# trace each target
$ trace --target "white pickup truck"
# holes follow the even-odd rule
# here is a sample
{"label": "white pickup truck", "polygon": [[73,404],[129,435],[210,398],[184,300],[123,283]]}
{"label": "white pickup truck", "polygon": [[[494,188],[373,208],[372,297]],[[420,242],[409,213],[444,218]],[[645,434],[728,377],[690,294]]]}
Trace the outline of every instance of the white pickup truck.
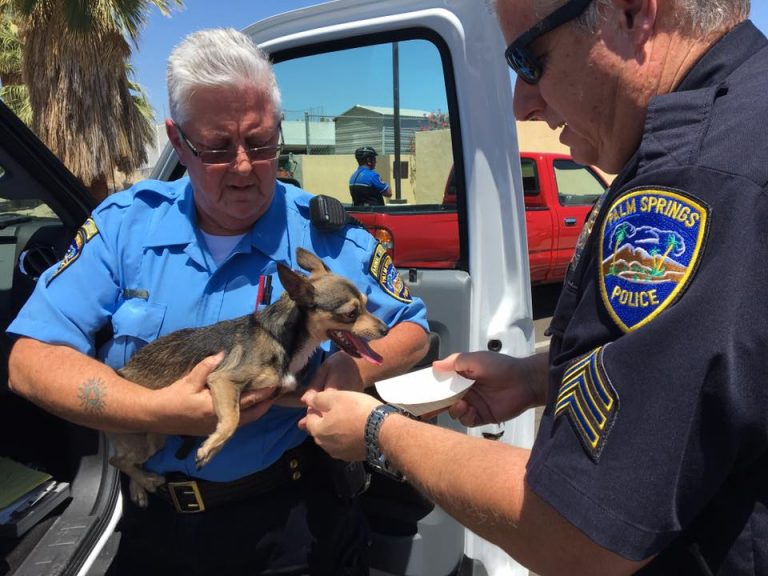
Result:
{"label": "white pickup truck", "polygon": [[[423,364],[453,352],[488,349],[518,355],[532,354],[534,341],[522,181],[512,104],[510,75],[503,58],[504,45],[491,9],[483,0],[338,0],[272,17],[243,28],[273,58],[286,112],[283,129],[294,177],[310,192],[346,198],[347,180],[354,168],[354,148],[371,144],[379,150],[379,167],[393,189],[393,203],[440,203],[448,171],[455,166],[458,218],[452,217],[461,252],[458,264],[449,269],[401,269],[410,291],[424,299],[428,307],[433,348]],[[119,540],[113,532],[121,507],[116,473],[106,462],[108,448],[100,434],[55,420],[0,388],[0,455],[38,464],[64,485],[70,497],[18,530],[0,530],[0,575],[103,575]],[[0,102],[0,237],[1,308],[5,327],[26,298],[40,270],[60,257],[93,203],[71,177]],[[409,576],[502,576],[528,573],[498,548],[472,534],[406,484],[398,485],[377,476],[363,498],[373,532],[371,559],[374,574]],[[498,437],[501,442],[530,447],[534,433],[534,417],[532,411],[508,423],[469,430],[465,433]],[[171,149],[167,149],[154,170],[155,178],[174,179],[184,173]],[[456,428],[458,424],[442,414],[435,423]],[[18,439],[23,428],[43,440]],[[477,475],[499,473],[490,469],[476,471]],[[42,217],[37,205],[50,208]]]}

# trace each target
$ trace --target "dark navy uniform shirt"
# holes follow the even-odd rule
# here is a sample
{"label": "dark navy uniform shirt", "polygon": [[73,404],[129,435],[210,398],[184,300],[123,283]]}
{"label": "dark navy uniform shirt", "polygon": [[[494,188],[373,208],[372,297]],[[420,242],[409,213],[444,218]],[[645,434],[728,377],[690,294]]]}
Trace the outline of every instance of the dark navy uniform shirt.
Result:
{"label": "dark navy uniform shirt", "polygon": [[[277,182],[271,206],[218,267],[196,225],[197,220],[191,182],[186,177],[175,182],[141,181],[128,190],[111,196],[97,207],[81,229],[63,261],[42,274],[34,292],[8,330],[13,335],[23,335],[54,344],[64,344],[98,358],[114,368],[122,367],[137,349],[156,338],[179,329],[205,325],[251,313],[256,305],[260,277],[272,277],[272,303],[283,293],[277,273],[277,261],[296,269],[295,252],[300,245],[318,255],[332,271],[349,278],[368,298],[368,309],[391,326],[403,321],[413,322],[428,330],[425,305],[419,298],[411,297],[385,250],[362,228],[348,227],[338,232],[321,232],[310,224],[309,192]],[[194,449],[183,460],[175,457],[183,439],[171,435],[164,448],[147,461],[145,468],[158,473],[177,471],[212,481],[232,481],[271,465],[288,449],[303,442],[307,434],[296,426],[305,409],[275,406],[255,422],[242,426],[209,464],[197,471]],[[114,335],[97,349],[97,332],[109,321]],[[322,353],[314,355],[307,373],[307,383],[320,363]],[[327,341],[323,347],[326,353],[331,351]]]}
{"label": "dark navy uniform shirt", "polygon": [[529,465],[527,480],[534,491],[597,544],[635,561],[658,555],[642,572],[657,574],[768,574],[768,197],[768,40],[748,21],[728,33],[697,63],[676,91],[651,100],[640,147],[601,201],[591,234],[574,258],[552,324],[550,389],[547,404]]}

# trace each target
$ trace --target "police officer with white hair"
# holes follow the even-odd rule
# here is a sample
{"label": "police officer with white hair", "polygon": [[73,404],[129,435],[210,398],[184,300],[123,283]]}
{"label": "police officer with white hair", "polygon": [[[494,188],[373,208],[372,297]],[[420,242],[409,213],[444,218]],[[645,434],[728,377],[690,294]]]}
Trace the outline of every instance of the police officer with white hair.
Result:
{"label": "police officer with white hair", "polygon": [[9,359],[11,389],[53,413],[81,425],[108,431],[150,431],[168,435],[164,445],[142,466],[165,479],[144,507],[132,502],[126,485],[118,551],[107,573],[111,576],[185,575],[190,576],[277,574],[284,576],[365,576],[369,573],[367,528],[357,494],[365,485],[364,469],[331,461],[297,425],[306,409],[274,398],[274,389],[247,391],[241,397],[239,428],[215,458],[199,470],[195,461],[196,447],[217,425],[211,393],[205,380],[221,359],[212,354],[167,388],[149,389],[120,377],[116,372],[141,346],[170,332],[236,318],[277,300],[283,291],[277,272],[278,262],[297,269],[296,247],[307,248],[366,294],[368,308],[390,326],[389,334],[371,344],[384,358],[378,366],[336,351],[327,341],[299,375],[301,385],[361,390],[379,379],[408,369],[427,352],[426,308],[421,300],[410,295],[382,247],[360,227],[345,226],[338,230],[322,230],[311,221],[312,194],[275,180],[281,146],[281,97],[269,58],[244,34],[229,28],[193,31],[172,50],[168,68],[170,118],[166,120],[167,135],[188,175],[171,182],[144,180],[102,202],[83,225],[63,261],[42,274],[35,291],[8,330],[16,340]]}

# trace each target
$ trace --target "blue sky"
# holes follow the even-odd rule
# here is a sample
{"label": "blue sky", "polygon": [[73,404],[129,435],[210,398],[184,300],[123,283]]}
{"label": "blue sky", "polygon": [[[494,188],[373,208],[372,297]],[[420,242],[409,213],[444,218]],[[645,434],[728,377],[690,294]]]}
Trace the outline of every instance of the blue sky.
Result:
{"label": "blue sky", "polygon": [[[148,21],[139,38],[139,49],[134,51],[132,60],[135,70],[135,78],[145,89],[156,113],[156,120],[160,123],[167,115],[167,93],[165,87],[165,68],[167,57],[174,46],[189,32],[210,27],[232,27],[240,30],[252,23],[277,13],[321,3],[316,0],[184,0],[185,8],[181,10],[175,9],[169,17],[164,17],[154,6],[151,10]],[[768,34],[768,3],[763,0],[753,0],[751,18],[764,33]],[[283,86],[283,94],[286,107],[290,107],[290,97]],[[327,84],[321,81],[316,84],[322,86]],[[308,78],[307,85],[312,85],[312,81]]]}
{"label": "blue sky", "polygon": [[174,46],[187,34],[196,30],[213,27],[230,27],[241,29],[259,20],[279,13],[320,3],[316,0],[184,0],[185,7],[180,10],[175,8],[169,17],[164,16],[153,6],[148,21],[138,40],[139,50],[135,51],[132,60],[135,70],[135,80],[143,86],[156,112],[156,120],[161,121],[166,117],[168,112],[165,76],[167,58]]}

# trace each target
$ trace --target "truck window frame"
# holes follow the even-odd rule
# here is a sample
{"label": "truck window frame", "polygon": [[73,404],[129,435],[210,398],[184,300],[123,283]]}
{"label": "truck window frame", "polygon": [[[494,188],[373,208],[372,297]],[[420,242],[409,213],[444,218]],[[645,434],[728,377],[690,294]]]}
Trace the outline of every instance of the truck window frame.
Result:
{"label": "truck window frame", "polygon": [[466,182],[460,117],[454,69],[449,48],[443,38],[432,29],[420,27],[412,27],[399,30],[350,37],[343,39],[317,43],[310,45],[273,51],[270,55],[273,65],[299,58],[376,45],[388,44],[412,40],[422,40],[430,42],[437,49],[442,68],[451,134],[451,145],[456,182],[456,208],[457,213],[460,255],[454,269],[468,271],[469,267],[468,259],[469,249],[467,221]]}

